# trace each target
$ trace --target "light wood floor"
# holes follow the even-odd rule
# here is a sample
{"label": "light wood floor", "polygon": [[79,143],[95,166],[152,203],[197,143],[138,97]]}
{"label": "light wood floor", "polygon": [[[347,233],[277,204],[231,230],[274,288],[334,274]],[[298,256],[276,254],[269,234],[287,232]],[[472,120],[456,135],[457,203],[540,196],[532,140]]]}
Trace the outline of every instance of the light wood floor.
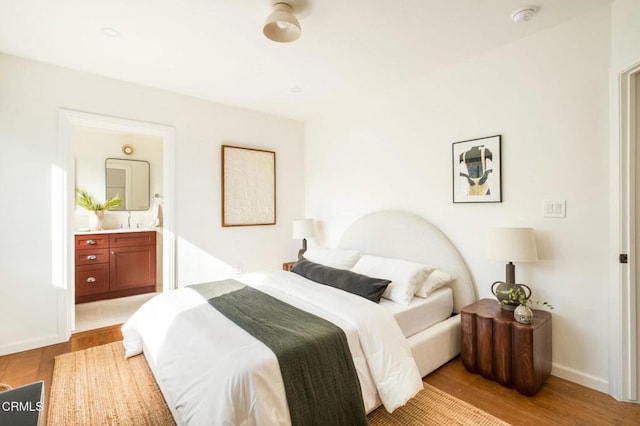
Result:
{"label": "light wood floor", "polygon": [[538,393],[532,397],[523,396],[513,389],[506,388],[495,382],[487,380],[479,375],[467,372],[458,357],[426,377],[424,381],[501,419],[514,425],[640,425],[640,405],[618,402],[610,396],[551,375]]}
{"label": "light wood floor", "polygon": [[[549,379],[538,393],[532,397],[523,396],[513,389],[508,389],[465,370],[458,357],[426,377],[424,381],[444,391],[514,425],[640,425],[640,405],[620,403],[607,395],[553,376]],[[9,384],[14,387],[44,379],[47,402],[53,371],[54,357],[61,354],[121,340],[120,325],[74,334],[69,342],[0,357],[0,382]]]}

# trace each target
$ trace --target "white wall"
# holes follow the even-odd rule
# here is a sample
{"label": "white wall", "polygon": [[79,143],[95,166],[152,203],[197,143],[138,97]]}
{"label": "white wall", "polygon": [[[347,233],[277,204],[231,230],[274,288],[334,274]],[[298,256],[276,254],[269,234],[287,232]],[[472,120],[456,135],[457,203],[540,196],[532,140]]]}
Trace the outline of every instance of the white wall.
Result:
{"label": "white wall", "polygon": [[[59,323],[58,300],[65,297],[65,283],[54,283],[56,254],[53,250],[52,229],[60,223],[52,218],[52,208],[59,200],[52,200],[52,180],[59,165],[58,107],[173,126],[176,130],[176,155],[164,161],[175,161],[177,264],[178,283],[182,285],[229,276],[239,264],[245,271],[268,268],[276,269],[296,255],[299,242],[291,238],[291,220],[304,214],[303,163],[303,125],[299,122],[232,107],[5,55],[0,55],[0,142],[3,166],[0,170],[0,197],[5,203],[0,212],[0,354],[7,353],[60,341],[64,325]],[[220,146],[226,143],[276,150],[277,155],[277,226],[221,229],[220,192]]]}
{"label": "white wall", "polygon": [[[493,226],[532,226],[536,230],[540,259],[539,263],[518,265],[516,279],[534,288],[534,297],[551,302],[556,308],[553,312],[553,373],[606,392],[608,378],[607,343],[608,213],[608,85],[610,13],[607,7],[415,81],[405,82],[336,107],[306,124],[305,145],[306,215],[323,221],[325,237],[319,242],[333,247],[346,227],[359,216],[380,209],[402,209],[422,215],[444,231],[458,248],[469,267],[481,297],[491,297],[490,283],[504,279],[504,264],[485,259],[486,230]],[[452,204],[452,142],[493,135],[502,134],[503,202],[495,204]],[[567,201],[567,219],[546,219],[542,217],[544,199],[563,199]]]}
{"label": "white wall", "polygon": [[612,32],[611,66],[613,70],[620,71],[638,63],[640,52],[640,21],[640,3],[636,0],[616,0],[612,5],[611,9],[612,19]]}

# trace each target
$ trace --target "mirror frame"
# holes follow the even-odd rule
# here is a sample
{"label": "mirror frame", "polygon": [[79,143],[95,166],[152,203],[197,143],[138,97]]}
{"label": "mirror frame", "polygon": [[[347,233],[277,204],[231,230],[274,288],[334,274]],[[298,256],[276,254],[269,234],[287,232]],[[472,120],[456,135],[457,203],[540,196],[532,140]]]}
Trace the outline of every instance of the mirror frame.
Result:
{"label": "mirror frame", "polygon": [[151,166],[149,161],[143,160],[135,160],[127,158],[121,158],[109,157],[105,159],[105,165],[104,169],[105,175],[105,200],[108,199],[107,188],[107,164],[109,160],[127,161],[132,162],[147,163],[147,191],[148,195],[147,200],[147,207],[144,209],[129,209],[125,206],[121,209],[111,209],[114,211],[148,211],[151,207]]}

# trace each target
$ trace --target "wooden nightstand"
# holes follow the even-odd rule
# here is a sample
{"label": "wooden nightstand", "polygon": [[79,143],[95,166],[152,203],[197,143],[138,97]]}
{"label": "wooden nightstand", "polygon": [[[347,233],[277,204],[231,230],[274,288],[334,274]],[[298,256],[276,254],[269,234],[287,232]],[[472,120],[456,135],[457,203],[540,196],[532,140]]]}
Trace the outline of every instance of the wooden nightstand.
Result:
{"label": "wooden nightstand", "polygon": [[513,317],[513,312],[500,309],[500,305],[496,300],[483,299],[465,307],[461,311],[462,342],[461,347],[461,360],[468,371],[481,374],[485,378],[496,381],[504,386],[513,387],[519,392],[528,396],[535,394],[545,382],[551,371],[552,341],[552,321],[550,312],[535,310],[532,324],[519,324]]}
{"label": "wooden nightstand", "polygon": [[297,262],[298,261],[294,261],[290,262],[287,262],[283,263],[282,268],[285,271],[290,271],[294,268],[293,267]]}

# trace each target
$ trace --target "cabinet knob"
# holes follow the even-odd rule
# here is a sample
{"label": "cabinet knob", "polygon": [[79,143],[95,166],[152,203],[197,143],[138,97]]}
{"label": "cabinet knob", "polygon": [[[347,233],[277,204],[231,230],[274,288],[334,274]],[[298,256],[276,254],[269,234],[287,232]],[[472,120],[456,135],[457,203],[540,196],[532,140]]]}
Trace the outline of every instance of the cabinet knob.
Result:
{"label": "cabinet knob", "polygon": [[96,245],[96,241],[91,239],[92,240],[87,240],[86,243],[88,245]]}
{"label": "cabinet knob", "polygon": [[92,283],[96,282],[96,278],[94,277],[88,277],[86,280],[87,283]]}
{"label": "cabinet knob", "polygon": [[97,258],[97,256],[95,255],[89,255],[85,258],[88,260],[96,260]]}

